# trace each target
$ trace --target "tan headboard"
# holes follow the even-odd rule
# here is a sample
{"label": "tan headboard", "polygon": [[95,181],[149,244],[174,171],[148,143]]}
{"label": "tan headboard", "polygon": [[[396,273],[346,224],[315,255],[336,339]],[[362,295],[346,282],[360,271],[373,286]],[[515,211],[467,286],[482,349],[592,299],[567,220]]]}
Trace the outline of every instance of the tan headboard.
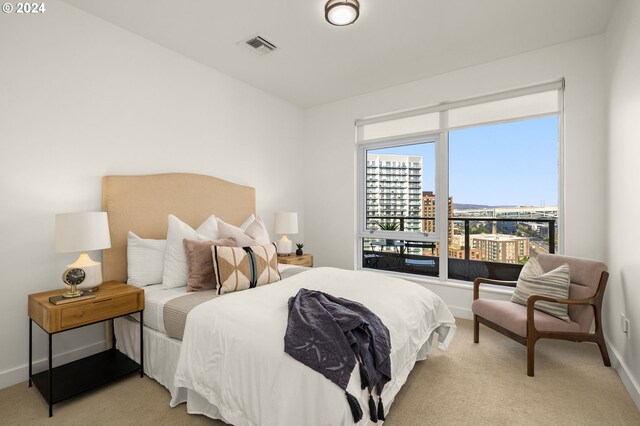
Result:
{"label": "tan headboard", "polygon": [[105,281],[112,280],[127,281],[127,231],[132,231],[142,238],[165,239],[167,230],[167,216],[172,213],[195,229],[209,216],[213,214],[231,224],[240,225],[250,214],[255,213],[255,188],[236,184],[210,176],[180,173],[133,176],[104,176],[102,182],[102,198],[103,210],[108,213],[111,241],[111,248],[103,251],[103,277]]}

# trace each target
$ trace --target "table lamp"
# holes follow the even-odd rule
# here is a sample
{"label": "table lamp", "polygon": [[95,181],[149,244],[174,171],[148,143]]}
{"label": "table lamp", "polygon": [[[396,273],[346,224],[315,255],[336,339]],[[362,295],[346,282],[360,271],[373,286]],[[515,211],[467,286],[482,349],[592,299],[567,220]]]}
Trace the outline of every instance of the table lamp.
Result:
{"label": "table lamp", "polygon": [[55,253],[61,253],[82,252],[77,260],[66,267],[71,268],[79,268],[85,272],[84,280],[77,287],[78,289],[92,291],[102,283],[102,272],[101,263],[95,261],[88,255],[87,251],[107,249],[111,247],[107,212],[85,212],[79,213],[57,214],[55,220]]}
{"label": "table lamp", "polygon": [[293,234],[298,233],[298,229],[297,212],[276,212],[274,222],[274,232],[277,234],[282,234],[281,239],[276,242],[277,250],[278,255],[288,255],[292,253],[292,242],[287,238],[286,234]]}

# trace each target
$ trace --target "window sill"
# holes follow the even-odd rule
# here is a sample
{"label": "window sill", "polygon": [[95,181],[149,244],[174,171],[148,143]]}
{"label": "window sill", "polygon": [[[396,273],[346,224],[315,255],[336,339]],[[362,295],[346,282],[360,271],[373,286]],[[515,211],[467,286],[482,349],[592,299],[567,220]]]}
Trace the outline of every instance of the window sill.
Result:
{"label": "window sill", "polygon": [[[442,281],[434,277],[428,277],[417,275],[372,269],[364,268],[360,268],[359,271],[366,271],[403,279],[420,284],[436,285],[451,288],[457,288],[469,291],[473,291],[473,283],[464,281],[454,280],[448,280]],[[508,288],[500,286],[488,284],[483,284],[479,291],[483,292],[511,296],[515,290],[512,286]]]}

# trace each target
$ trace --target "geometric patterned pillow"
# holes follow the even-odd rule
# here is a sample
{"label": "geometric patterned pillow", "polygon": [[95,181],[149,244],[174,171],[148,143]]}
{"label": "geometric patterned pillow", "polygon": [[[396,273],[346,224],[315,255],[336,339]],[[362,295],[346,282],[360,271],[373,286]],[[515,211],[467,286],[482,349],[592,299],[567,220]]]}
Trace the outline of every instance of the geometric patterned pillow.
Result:
{"label": "geometric patterned pillow", "polygon": [[[532,295],[541,295],[559,299],[568,299],[570,276],[569,266],[566,264],[546,273],[545,273],[535,258],[531,258],[523,267],[519,276],[511,301],[523,305],[527,306],[527,299]],[[571,321],[568,315],[568,305],[544,301],[538,301],[535,305],[535,309],[556,317],[567,322]]]}
{"label": "geometric patterned pillow", "polygon": [[281,279],[278,270],[276,244],[269,244],[261,246],[241,247],[221,247],[215,246],[211,247],[213,259],[214,275],[217,284],[218,294],[222,294],[251,288],[276,282]]}

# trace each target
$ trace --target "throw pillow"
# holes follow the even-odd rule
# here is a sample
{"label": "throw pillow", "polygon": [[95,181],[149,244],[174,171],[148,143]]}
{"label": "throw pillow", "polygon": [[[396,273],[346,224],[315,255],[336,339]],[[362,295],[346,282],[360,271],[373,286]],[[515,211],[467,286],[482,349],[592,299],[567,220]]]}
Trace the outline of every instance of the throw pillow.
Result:
{"label": "throw pillow", "polygon": [[254,214],[251,214],[240,226],[239,228],[243,230],[246,230],[248,227],[255,219],[256,218]]}
{"label": "throw pillow", "polygon": [[222,294],[256,287],[279,281],[280,277],[278,270],[276,246],[272,244],[248,247],[225,247],[211,246],[214,270],[214,275],[218,288],[218,294]]}
{"label": "throw pillow", "polygon": [[[523,267],[519,276],[511,301],[526,306],[528,298],[533,295],[539,295],[562,299],[568,299],[570,279],[570,273],[569,266],[565,264],[553,270],[546,273],[535,258],[531,258]],[[538,301],[535,305],[535,309],[556,317],[565,321],[570,322],[571,320],[568,315],[568,305],[544,301]]]}
{"label": "throw pillow", "polygon": [[149,285],[162,283],[163,275],[166,240],[142,239],[134,233],[130,231],[128,234],[127,251],[127,262],[128,276],[127,283],[137,287],[143,287]]}
{"label": "throw pillow", "polygon": [[271,243],[271,240],[267,229],[261,217],[257,216],[254,220],[245,230],[245,234],[252,238],[256,241],[257,245],[267,245]]}
{"label": "throw pillow", "polygon": [[214,277],[212,253],[211,247],[214,245],[219,246],[226,246],[233,247],[238,246],[234,238],[228,238],[213,241],[209,240],[202,241],[186,239],[183,241],[186,255],[188,271],[187,284],[187,292],[211,290],[216,288],[216,283]]}
{"label": "throw pillow", "polygon": [[250,225],[245,230],[225,222],[218,218],[217,221],[217,226],[220,238],[225,238],[232,237],[236,239],[239,246],[245,247],[270,244],[270,240],[268,232],[262,218],[256,217]]}
{"label": "throw pillow", "polygon": [[183,239],[195,240],[214,240],[218,239],[218,230],[215,216],[208,217],[195,231],[185,223],[173,215],[168,215],[168,222],[167,243],[165,253],[163,275],[163,288],[167,289],[187,286],[188,269]]}

